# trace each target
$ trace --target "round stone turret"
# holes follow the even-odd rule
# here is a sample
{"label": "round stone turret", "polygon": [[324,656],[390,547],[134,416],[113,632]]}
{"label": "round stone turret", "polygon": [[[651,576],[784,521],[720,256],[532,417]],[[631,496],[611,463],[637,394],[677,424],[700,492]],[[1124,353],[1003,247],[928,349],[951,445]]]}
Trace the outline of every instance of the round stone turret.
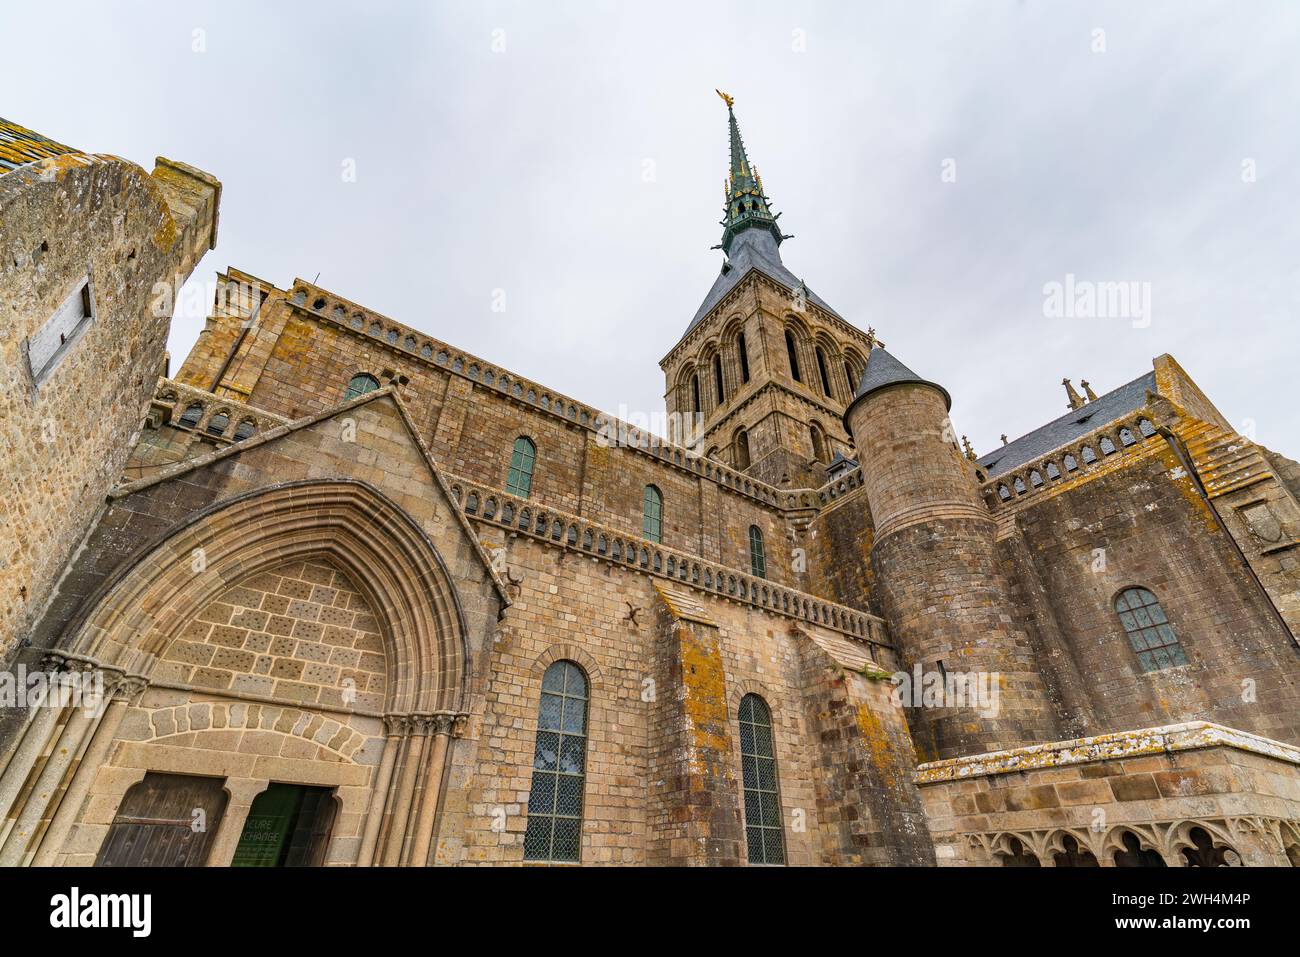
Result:
{"label": "round stone turret", "polygon": [[[992,751],[1056,737],[1056,720],[1027,636],[1016,622],[1010,591],[995,556],[995,524],[978,495],[972,467],[960,449],[948,417],[950,397],[942,387],[919,377],[885,350],[875,348],[854,399],[844,418],[855,443],[874,529],[872,562],[883,611],[909,670],[906,703],[921,761]],[[944,690],[935,705],[936,688]]]}

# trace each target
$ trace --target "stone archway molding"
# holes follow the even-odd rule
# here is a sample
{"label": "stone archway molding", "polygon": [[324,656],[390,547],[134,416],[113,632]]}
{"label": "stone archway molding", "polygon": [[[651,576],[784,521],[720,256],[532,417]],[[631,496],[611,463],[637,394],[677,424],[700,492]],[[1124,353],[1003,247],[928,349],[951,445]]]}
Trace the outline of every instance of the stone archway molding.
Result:
{"label": "stone archway molding", "polygon": [[200,512],[166,534],[87,603],[88,613],[70,624],[59,644],[65,649],[146,676],[186,623],[188,615],[246,576],[292,560],[328,556],[348,574],[380,615],[389,672],[386,713],[464,711],[469,663],[463,611],[445,563],[426,534],[407,513],[371,485],[352,479],[285,483],[231,498]]}
{"label": "stone archway molding", "polygon": [[0,796],[12,824],[0,837],[0,860],[7,864],[52,863],[110,746],[128,701],[143,692],[154,666],[194,613],[230,586],[248,576],[289,561],[328,557],[350,576],[379,617],[388,669],[385,711],[388,728],[358,863],[421,864],[427,860],[450,739],[464,733],[469,669],[465,619],[451,575],[433,543],[411,516],[367,482],[333,479],[286,483],[251,491],[198,512],[137,553],[83,605],[83,610],[64,630],[52,654],[130,681],[116,680],[108,708],[92,713],[64,707],[27,723],[20,751],[35,756],[50,750],[59,760],[10,762],[0,776]]}

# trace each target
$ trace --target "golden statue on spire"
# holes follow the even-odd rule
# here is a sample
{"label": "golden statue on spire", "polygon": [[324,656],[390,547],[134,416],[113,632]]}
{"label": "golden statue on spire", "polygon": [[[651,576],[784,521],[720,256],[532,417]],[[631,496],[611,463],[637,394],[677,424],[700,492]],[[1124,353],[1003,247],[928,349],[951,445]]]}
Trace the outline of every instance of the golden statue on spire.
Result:
{"label": "golden statue on spire", "polygon": [[729,110],[734,106],[734,98],[731,96],[715,88],[715,91],[724,102]]}

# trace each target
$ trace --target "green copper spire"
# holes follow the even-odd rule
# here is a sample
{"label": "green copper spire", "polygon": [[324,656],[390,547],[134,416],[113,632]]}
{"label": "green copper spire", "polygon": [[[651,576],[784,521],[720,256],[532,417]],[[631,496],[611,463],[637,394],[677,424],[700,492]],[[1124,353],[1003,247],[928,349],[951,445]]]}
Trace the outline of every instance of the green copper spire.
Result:
{"label": "green copper spire", "polygon": [[724,218],[720,224],[724,226],[721,248],[729,254],[735,236],[748,228],[759,228],[768,231],[778,244],[785,238],[775,223],[780,214],[773,215],[758,172],[749,162],[734,113],[734,99],[721,91],[716,91],[728,107],[730,143],[730,177],[725,185]]}

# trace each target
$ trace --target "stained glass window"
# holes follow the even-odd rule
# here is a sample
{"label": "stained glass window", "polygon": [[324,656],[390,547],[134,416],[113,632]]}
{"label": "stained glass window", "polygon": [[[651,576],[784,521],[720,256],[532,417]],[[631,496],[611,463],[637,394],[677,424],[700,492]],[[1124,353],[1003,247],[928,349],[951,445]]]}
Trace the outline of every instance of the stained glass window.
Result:
{"label": "stained glass window", "polygon": [[562,660],[549,665],[543,677],[536,744],[524,847],[525,860],[571,862],[580,861],[581,837],[581,819],[584,789],[588,684],[583,670],[572,661]]}
{"label": "stained glass window", "polygon": [[770,711],[762,699],[754,694],[748,694],[741,701],[739,712],[740,743],[748,859],[751,864],[785,864],[783,830]]}
{"label": "stained glass window", "polygon": [[520,497],[527,498],[530,493],[537,448],[528,437],[520,436],[515,440],[506,485],[506,491]]}
{"label": "stained glass window", "polygon": [[349,401],[359,396],[375,390],[379,388],[379,383],[377,379],[370,375],[362,373],[353,377],[350,381],[344,401]]}
{"label": "stained glass window", "polygon": [[766,573],[764,541],[761,530],[755,525],[751,525],[749,531],[749,539],[751,566],[751,572],[755,577],[764,578]]}
{"label": "stained glass window", "polygon": [[662,494],[655,486],[649,485],[644,488],[643,507],[643,532],[645,537],[656,543],[662,542],[662,528],[663,506]]}
{"label": "stained glass window", "polygon": [[1157,598],[1145,588],[1130,588],[1121,593],[1116,600],[1115,607],[1132,646],[1144,671],[1154,671],[1187,664],[1188,660]]}

